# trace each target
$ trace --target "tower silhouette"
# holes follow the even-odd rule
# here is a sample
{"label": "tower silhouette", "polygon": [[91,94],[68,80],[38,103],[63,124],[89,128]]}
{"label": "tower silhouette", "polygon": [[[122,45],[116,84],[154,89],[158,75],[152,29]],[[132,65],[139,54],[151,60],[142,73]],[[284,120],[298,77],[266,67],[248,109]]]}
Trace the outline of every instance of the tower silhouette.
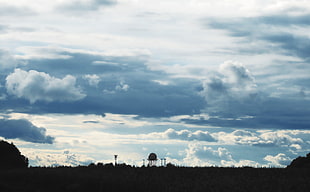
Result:
{"label": "tower silhouette", "polygon": [[115,167],[117,164],[117,159],[118,155],[114,155],[115,163]]}

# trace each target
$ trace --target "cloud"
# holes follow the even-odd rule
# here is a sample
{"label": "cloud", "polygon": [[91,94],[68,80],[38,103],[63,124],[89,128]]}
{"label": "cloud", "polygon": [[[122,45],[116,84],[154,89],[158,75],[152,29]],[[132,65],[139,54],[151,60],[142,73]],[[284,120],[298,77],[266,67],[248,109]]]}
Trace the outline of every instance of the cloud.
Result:
{"label": "cloud", "polygon": [[242,160],[238,161],[232,160],[231,161],[221,160],[221,165],[225,167],[242,167],[246,166],[251,167],[261,167],[261,164],[255,161],[249,160]]}
{"label": "cloud", "polygon": [[170,139],[175,139],[191,141],[195,140],[199,141],[203,141],[214,142],[217,140],[209,133],[210,132],[204,131],[199,130],[194,132],[187,130],[183,130],[177,131],[171,128],[170,128],[164,132],[164,136]]}
{"label": "cloud", "polygon": [[269,165],[272,166],[277,166],[284,167],[288,165],[292,160],[291,158],[286,156],[285,154],[281,153],[278,154],[274,156],[270,155],[268,155],[263,159],[270,162]]}
{"label": "cloud", "polygon": [[[208,76],[202,81],[202,88],[199,93],[206,100],[207,104],[205,108],[202,112],[209,116],[206,118],[201,118],[197,119],[192,116],[183,117],[180,121],[191,124],[216,126],[221,127],[248,128],[297,129],[306,129],[309,127],[310,121],[308,117],[310,113],[309,108],[304,106],[309,106],[309,103],[305,97],[301,99],[300,89],[296,89],[295,97],[282,95],[278,97],[274,97],[272,94],[275,90],[268,90],[260,83],[258,83],[254,76],[242,63],[231,61],[227,61],[220,65],[219,69]],[[305,84],[304,80],[299,84],[303,85]]]}
{"label": "cloud", "polygon": [[267,34],[262,36],[261,39],[275,44],[284,51],[284,54],[295,56],[303,59],[306,61],[310,61],[310,54],[308,51],[310,48],[310,38],[306,36],[297,35],[288,33],[279,33],[275,34]]}
{"label": "cloud", "polygon": [[47,153],[49,152],[37,153],[29,152],[25,154],[29,160],[29,163],[33,166],[71,166],[88,165],[93,162],[95,160],[85,155],[72,153],[68,150],[64,150],[63,152],[55,153]]}
{"label": "cloud", "polygon": [[88,74],[84,76],[84,80],[85,78],[88,82],[90,86],[92,86],[97,87],[100,81],[100,77],[99,76],[95,74],[91,75]]}
{"label": "cloud", "polygon": [[203,88],[202,93],[206,98],[208,103],[211,103],[217,100],[222,99],[228,100],[231,99],[237,99],[242,98],[251,97],[255,96],[256,92],[256,88],[257,86],[254,78],[250,72],[242,63],[231,61],[227,61],[221,64],[219,68],[219,72],[217,76],[207,78],[203,83]]}
{"label": "cloud", "polygon": [[[1,66],[2,70],[5,69],[13,68],[17,66],[18,65],[18,61],[7,51],[2,49],[0,49],[0,68]],[[1,32],[1,28],[0,30]]]}
{"label": "cloud", "polygon": [[122,80],[119,84],[120,85],[118,85],[114,88],[118,91],[128,91],[129,87],[129,85],[124,83]]}
{"label": "cloud", "polygon": [[207,131],[203,131],[199,130],[195,131],[192,131],[185,129],[178,131],[172,128],[170,128],[163,132],[154,132],[144,135],[146,134],[142,134],[142,136],[146,136],[144,137],[149,138],[170,139],[175,140],[192,141],[199,141],[212,142],[216,142],[217,140]]}
{"label": "cloud", "polygon": [[250,72],[242,63],[231,61],[227,61],[220,65],[220,67],[219,72],[224,75],[224,82],[230,84],[240,87],[244,89],[250,89],[254,87],[256,87],[254,78]]}
{"label": "cloud", "polygon": [[0,25],[0,33],[5,33],[9,27],[6,25]]}
{"label": "cloud", "polygon": [[27,7],[16,6],[12,5],[4,4],[1,3],[0,8],[0,16],[4,17],[11,16],[29,16],[37,14],[32,10]]}
{"label": "cloud", "polygon": [[[227,61],[220,65],[218,72],[214,72],[215,75],[211,75],[205,78],[202,83],[202,89],[199,93],[206,99],[207,105],[207,113],[211,114],[216,113],[226,114],[224,113],[236,114],[238,118],[241,116],[250,116],[250,114],[246,114],[238,115],[239,109],[242,114],[242,108],[247,107],[245,108],[251,107],[253,102],[256,98],[258,93],[258,89],[255,80],[253,76],[247,68],[241,63],[233,61]],[[211,122],[215,119],[210,118],[207,122]],[[237,109],[235,112],[229,111],[234,108]],[[238,106],[231,106],[236,105]]]}
{"label": "cloud", "polygon": [[[152,71],[146,65],[148,57],[140,53],[136,53],[130,56],[116,56],[108,54],[105,52],[94,52],[82,50],[62,49],[54,48],[46,49],[39,53],[36,51],[29,53],[37,56],[34,58],[27,58],[27,65],[21,65],[18,70],[8,75],[6,82],[7,88],[7,92],[18,97],[8,97],[8,101],[4,104],[2,110],[8,109],[12,109],[12,106],[20,112],[39,113],[87,113],[100,114],[105,113],[128,114],[134,114],[144,117],[164,117],[178,115],[199,113],[200,109],[204,108],[205,100],[197,93],[197,89],[200,85],[200,81],[196,80],[177,78],[173,78],[161,71]],[[61,89],[57,95],[46,95],[51,92],[46,83],[55,81],[60,82],[58,86]],[[154,81],[160,79],[170,80],[174,82],[167,85],[160,84]],[[32,104],[31,108],[22,100],[17,98],[31,99]],[[34,77],[39,77],[44,79],[41,81],[29,81]],[[66,87],[61,85],[72,79],[72,83]],[[108,62],[103,65],[93,64],[97,61]],[[28,78],[22,81],[16,77],[22,75]],[[29,92],[30,87],[36,87],[36,90]],[[44,54],[51,56],[56,55],[54,59],[49,57],[45,57]],[[7,81],[11,77],[11,84]],[[42,59],[39,54],[43,54]]]}
{"label": "cloud", "polygon": [[224,147],[219,147],[215,148],[205,145],[200,144],[202,143],[190,143],[185,151],[185,158],[182,160],[188,165],[195,166],[199,165],[200,166],[214,166],[233,167],[231,166],[237,167],[248,166],[255,167],[259,167],[262,165],[261,164],[255,161],[247,159],[243,159],[237,160],[234,159],[232,154],[228,149]]}
{"label": "cloud", "polygon": [[286,147],[284,148],[291,147],[300,147],[300,145],[304,145],[305,143],[302,138],[293,134],[289,131],[280,130],[276,131],[267,131],[262,130],[258,132],[259,131],[237,130],[234,131],[230,133],[221,132],[213,134],[215,138],[217,138],[220,142],[228,144],[233,144],[246,145],[262,147]]}
{"label": "cloud", "polygon": [[[222,19],[217,20],[211,19],[207,19],[207,26],[212,28],[224,30],[228,31],[230,35],[234,37],[238,37],[243,38],[238,41],[239,47],[246,46],[243,48],[239,49],[239,53],[268,53],[272,50],[284,55],[291,55],[302,59],[306,61],[310,61],[310,55],[308,51],[310,47],[310,38],[305,34],[299,33],[295,33],[293,29],[297,27],[306,29],[310,24],[309,19],[309,14],[297,15],[288,15],[277,15],[253,17],[246,18]],[[255,44],[260,45],[261,40],[269,44],[264,44],[264,49],[261,46],[253,48],[254,47],[249,48],[248,44]]]}
{"label": "cloud", "polygon": [[262,133],[260,136],[261,140],[256,143],[253,144],[258,146],[263,145],[261,146],[267,145],[271,145],[269,144],[280,146],[288,146],[292,144],[302,144],[303,142],[303,140],[299,138],[294,138],[283,132],[281,131],[277,131],[279,132],[270,132]]}
{"label": "cloud", "polygon": [[13,139],[17,138],[26,141],[36,143],[45,143],[52,144],[54,140],[54,137],[46,135],[46,129],[37,127],[30,122],[24,119],[15,120],[1,119],[0,120],[0,136],[2,136],[6,138],[7,139]]}
{"label": "cloud", "polygon": [[7,96],[8,95],[2,94],[0,96],[0,101],[5,100],[6,100]]}
{"label": "cloud", "polygon": [[188,147],[189,148],[185,149],[185,157],[183,160],[186,164],[193,165],[206,166],[219,165],[220,160],[231,161],[233,160],[232,154],[224,147],[219,147],[215,149],[206,145],[197,142],[193,142],[188,144]]}
{"label": "cloud", "polygon": [[96,11],[103,7],[110,6],[117,4],[117,1],[115,0],[74,0],[73,2],[62,4],[64,5],[59,6],[60,9],[65,10],[71,12],[79,12],[92,11]]}
{"label": "cloud", "polygon": [[53,77],[43,72],[39,72],[34,70],[26,71],[19,69],[15,69],[14,72],[7,76],[6,81],[6,87],[9,94],[17,96],[19,98],[24,98],[28,100],[32,103],[39,101],[53,102],[54,101],[76,101],[84,98],[86,95],[82,93],[80,89],[76,85],[76,80],[74,76],[68,75],[61,79]]}
{"label": "cloud", "polygon": [[83,123],[88,123],[97,124],[101,122],[98,121],[88,120],[90,121],[83,121]]}

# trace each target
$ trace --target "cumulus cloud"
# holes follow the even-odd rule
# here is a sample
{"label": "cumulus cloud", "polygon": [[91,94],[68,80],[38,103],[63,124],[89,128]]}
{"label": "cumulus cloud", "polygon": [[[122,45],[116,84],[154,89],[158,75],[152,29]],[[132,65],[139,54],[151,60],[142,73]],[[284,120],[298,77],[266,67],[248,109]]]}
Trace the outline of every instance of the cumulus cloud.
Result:
{"label": "cumulus cloud", "polygon": [[61,153],[36,153],[30,152],[25,154],[29,159],[29,163],[34,166],[73,166],[84,165],[88,165],[94,161],[95,160],[87,156],[80,154],[76,154],[71,152],[67,150],[65,150]]}
{"label": "cumulus cloud", "polygon": [[232,161],[233,159],[232,155],[227,149],[223,147],[219,147],[215,149],[209,146],[196,142],[188,143],[188,147],[189,148],[185,149],[185,157],[183,160],[186,164],[193,165],[208,166],[215,165],[219,165],[218,163],[222,160],[228,161]]}
{"label": "cumulus cloud", "polygon": [[200,143],[194,142],[195,143],[191,143],[188,145],[188,149],[186,149],[187,156],[191,156],[193,155],[201,159],[207,159],[219,158],[227,160],[232,160],[232,155],[226,148],[222,147],[218,147],[217,149],[213,149],[213,148],[206,145],[204,145]]}
{"label": "cumulus cloud", "polygon": [[221,160],[221,165],[225,167],[242,167],[246,166],[251,167],[261,167],[261,164],[255,161],[249,160],[243,160],[237,161],[233,160],[231,161]]}
{"label": "cumulus cloud", "polygon": [[76,85],[76,78],[70,75],[68,75],[61,79],[53,77],[48,74],[43,72],[39,72],[34,70],[26,71],[16,68],[14,72],[7,76],[6,81],[6,88],[8,93],[16,96],[19,98],[24,98],[28,100],[32,103],[39,101],[53,102],[54,101],[76,101],[84,98],[86,95],[82,93],[80,89]]}
{"label": "cumulus cloud", "polygon": [[220,65],[220,67],[219,72],[224,75],[224,82],[244,89],[245,88],[246,90],[255,88],[256,87],[254,78],[250,72],[242,63],[231,61],[227,61]]}
{"label": "cumulus cloud", "polygon": [[236,99],[250,97],[255,95],[257,86],[254,78],[250,72],[242,63],[231,61],[227,61],[221,64],[219,68],[218,75],[209,77],[203,81],[203,89],[202,93],[206,98],[209,103],[214,102],[214,100],[229,99]]}
{"label": "cumulus cloud", "polygon": [[118,91],[128,91],[129,87],[130,86],[122,81],[114,88]]}
{"label": "cumulus cloud", "polygon": [[186,155],[184,159],[183,160],[186,164],[190,165],[211,166],[215,166],[213,165],[220,166],[229,167],[233,166],[240,167],[245,166],[249,166],[256,167],[261,166],[259,163],[252,160],[244,159],[237,161],[234,159],[232,154],[228,149],[223,147],[213,148],[212,147],[195,142],[196,143],[190,143],[185,151]]}
{"label": "cumulus cloud", "polygon": [[[83,91],[83,93],[75,83],[76,90],[72,92],[73,98],[82,98],[87,92],[87,97],[79,101],[79,106],[72,102],[55,103],[47,102],[36,102],[39,101],[46,101],[41,96],[37,99],[32,100],[35,104],[32,108],[26,107],[24,101],[17,97],[23,98],[30,100],[30,93],[24,93],[28,87],[17,87],[21,90],[14,90],[15,97],[7,97],[8,102],[3,105],[3,110],[7,109],[18,108],[23,108],[35,113],[43,113],[47,112],[58,113],[91,113],[100,114],[105,112],[109,113],[128,114],[135,114],[146,117],[163,117],[188,114],[190,115],[195,114],[204,107],[205,102],[204,98],[197,94],[196,86],[200,86],[200,82],[191,80],[189,81],[179,78],[175,78],[173,84],[163,85],[153,81],[155,79],[161,79],[170,80],[169,74],[156,71],[151,71],[145,66],[146,58],[141,55],[123,56],[106,55],[101,52],[92,52],[84,50],[60,49],[55,48],[51,47],[49,52],[48,48],[41,47],[44,53],[53,55],[68,56],[66,59],[57,57],[55,59],[38,57],[31,59],[27,59],[27,65],[20,66],[20,69],[30,74],[30,71],[44,72],[50,76],[60,78],[60,80],[68,74],[74,76],[79,84]],[[100,61],[118,63],[117,65],[94,65],[93,61]],[[71,98],[60,96],[62,97],[54,97],[48,100],[61,101],[61,98],[67,102]],[[63,93],[73,90],[68,87]],[[29,54],[22,51],[24,56]],[[99,78],[100,76],[100,82],[97,84]],[[17,85],[23,84],[19,82]]]}
{"label": "cumulus cloud", "polygon": [[270,162],[269,165],[272,166],[277,166],[284,167],[288,165],[291,161],[292,160],[291,158],[286,156],[285,154],[281,153],[278,154],[274,156],[270,155],[268,155],[263,159]]}
{"label": "cumulus cloud", "polygon": [[36,143],[45,143],[52,144],[54,140],[54,137],[46,135],[46,130],[45,128],[37,127],[30,122],[24,119],[15,120],[1,119],[0,120],[0,136],[2,136],[7,139],[13,139],[17,138],[26,141]]}
{"label": "cumulus cloud", "polygon": [[88,82],[90,86],[92,86],[97,87],[100,81],[100,77],[98,75],[94,74],[92,75],[88,74],[84,76],[84,80],[85,78]]}
{"label": "cumulus cloud", "polygon": [[270,132],[262,133],[259,137],[262,139],[253,145],[263,145],[261,146],[268,145],[287,146],[288,146],[292,144],[302,144],[303,142],[303,140],[299,138],[295,138],[281,131],[277,131],[279,132]]}
{"label": "cumulus cloud", "polygon": [[171,128],[170,128],[164,132],[164,136],[170,139],[175,139],[193,141],[193,140],[202,141],[214,142],[216,141],[212,135],[209,132],[205,131],[197,130],[199,131],[192,132],[188,130],[185,130],[177,131]]}
{"label": "cumulus cloud", "polygon": [[282,147],[295,146],[298,148],[297,146],[304,143],[303,139],[294,136],[288,132],[282,131],[264,131],[260,132],[243,130],[236,130],[230,133],[221,132],[214,134],[217,139],[221,142],[229,144],[250,145],[254,146],[267,147],[276,147],[274,146]]}

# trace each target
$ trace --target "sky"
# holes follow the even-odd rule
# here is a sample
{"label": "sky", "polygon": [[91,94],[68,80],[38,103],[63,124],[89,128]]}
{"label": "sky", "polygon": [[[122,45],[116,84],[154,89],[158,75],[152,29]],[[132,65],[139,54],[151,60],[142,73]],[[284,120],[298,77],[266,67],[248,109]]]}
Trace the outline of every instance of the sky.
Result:
{"label": "sky", "polygon": [[182,166],[225,166],[284,167],[297,157],[306,155],[310,150],[310,5],[308,0],[191,0],[64,0],[46,1],[22,0],[14,1],[0,0],[0,138],[14,143],[29,160],[31,166],[84,165],[100,162],[109,163],[114,161],[114,155],[117,154],[119,163],[141,166],[149,153],[154,152],[160,158],[166,158],[168,162]]}

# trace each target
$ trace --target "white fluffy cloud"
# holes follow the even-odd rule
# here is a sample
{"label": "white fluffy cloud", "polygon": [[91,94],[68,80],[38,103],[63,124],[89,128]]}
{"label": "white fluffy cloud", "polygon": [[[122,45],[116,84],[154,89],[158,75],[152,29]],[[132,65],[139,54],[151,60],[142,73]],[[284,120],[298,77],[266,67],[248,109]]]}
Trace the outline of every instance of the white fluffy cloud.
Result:
{"label": "white fluffy cloud", "polygon": [[43,72],[39,72],[34,70],[26,71],[16,68],[14,72],[7,76],[6,81],[6,88],[8,93],[16,96],[19,98],[23,98],[28,99],[31,103],[35,103],[37,101],[44,101],[48,102],[59,101],[74,101],[78,100],[83,99],[86,95],[82,93],[80,89],[76,85],[76,78],[70,75],[68,75],[61,79],[53,77],[48,74]]}
{"label": "white fluffy cloud", "polygon": [[186,165],[192,166],[196,165],[203,166],[214,166],[233,167],[231,166],[240,167],[245,166],[258,167],[263,166],[257,162],[250,160],[244,159],[238,160],[238,161],[234,159],[232,154],[227,148],[221,147],[215,148],[215,149],[209,146],[200,144],[200,143],[195,142],[189,144],[187,149],[185,150],[186,156],[183,160]]}
{"label": "white fluffy cloud", "polygon": [[272,147],[276,146],[281,147],[286,147],[290,146],[292,147],[296,146],[300,147],[300,144],[304,144],[304,143],[303,139],[297,137],[292,134],[288,131],[264,131],[260,132],[243,130],[236,130],[230,133],[221,132],[214,134],[215,136],[220,142],[230,144],[249,145],[265,147]]}
{"label": "white fluffy cloud", "polygon": [[275,156],[269,155],[268,155],[263,159],[270,162],[269,165],[272,166],[278,166],[283,167],[287,165],[291,162],[292,159],[288,157],[284,154],[282,153],[280,153]]}
{"label": "white fluffy cloud", "polygon": [[170,128],[163,133],[167,138],[172,139],[188,140],[190,141],[194,140],[203,141],[207,141],[212,142],[216,141],[211,134],[207,131],[203,131],[199,130],[194,132],[187,130],[185,130],[177,131],[171,128]]}
{"label": "white fluffy cloud", "polygon": [[143,136],[151,138],[168,139],[178,140],[189,141],[199,141],[214,142],[218,141],[207,131],[203,131],[199,130],[195,131],[186,130],[186,129],[178,131],[174,129],[170,128],[163,132],[154,132]]}
{"label": "white fluffy cloud", "polygon": [[31,165],[34,166],[73,166],[84,165],[88,165],[93,162],[95,160],[91,158],[84,155],[79,154],[75,154],[67,150],[66,150],[61,153],[50,153],[46,152],[40,153],[42,152],[37,153],[31,152],[25,153],[25,154],[29,159]]}
{"label": "white fluffy cloud", "polygon": [[128,91],[129,87],[130,86],[122,81],[118,84],[120,85],[116,85],[115,89],[118,91]]}
{"label": "white fluffy cloud", "polygon": [[91,75],[88,74],[84,76],[84,80],[85,78],[88,82],[90,86],[92,86],[97,87],[100,81],[100,77],[99,76],[95,74]]}

